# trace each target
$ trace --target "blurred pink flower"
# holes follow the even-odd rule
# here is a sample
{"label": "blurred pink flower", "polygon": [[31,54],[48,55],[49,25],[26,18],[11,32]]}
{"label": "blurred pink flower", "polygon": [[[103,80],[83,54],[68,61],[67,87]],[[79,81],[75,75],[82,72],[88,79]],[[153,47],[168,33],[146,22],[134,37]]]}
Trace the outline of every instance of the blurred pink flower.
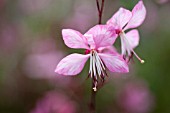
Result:
{"label": "blurred pink flower", "polygon": [[129,60],[132,56],[134,54],[138,59],[142,63],[144,63],[144,60],[143,60],[135,53],[133,49],[137,46],[138,46],[139,42],[139,35],[138,30],[132,30],[125,34],[124,30],[135,28],[141,25],[143,22],[146,16],[146,11],[145,7],[143,3],[144,2],[140,0],[133,9],[132,12],[126,9],[122,8],[121,8],[115,13],[111,19],[107,21],[107,25],[111,25],[109,26],[113,27],[114,32],[116,32],[117,36],[115,37],[120,36],[121,40],[121,42],[122,56],[123,54],[125,59],[127,53],[128,55]]}
{"label": "blurred pink flower", "polygon": [[35,107],[30,113],[76,113],[76,110],[77,106],[75,102],[71,100],[67,97],[66,96],[55,91],[50,91],[52,92],[47,92],[44,97],[40,99],[37,103]]}
{"label": "blurred pink flower", "polygon": [[56,64],[64,55],[65,54],[56,49],[55,42],[53,39],[43,39],[36,41],[28,47],[29,49],[28,51],[30,52],[26,58],[24,64],[23,63],[23,68],[26,73],[26,75],[32,78],[47,79],[57,78],[56,77],[56,72],[55,74],[54,70],[56,66]]}
{"label": "blurred pink flower", "polygon": [[14,52],[14,51],[17,46],[18,36],[17,27],[13,25],[9,25],[5,24],[3,25],[2,26],[2,27],[0,31],[0,51],[1,49],[3,53],[9,53]]}
{"label": "blurred pink flower", "polygon": [[51,1],[52,0],[19,0],[19,4],[21,8],[21,9],[25,11],[25,13],[31,14],[35,13],[40,12],[44,9],[48,7]]}
{"label": "blurred pink flower", "polygon": [[125,73],[129,72],[129,70],[128,66],[121,56],[113,49],[112,44],[113,44],[115,40],[114,36],[115,34],[114,33],[109,31],[108,26],[104,25],[96,25],[83,35],[79,32],[71,29],[65,29],[62,31],[63,39],[66,45],[71,48],[79,48],[86,49],[85,54],[85,55],[75,53],[67,56],[60,61],[55,71],[56,72],[63,75],[76,75],[80,73],[89,57],[90,57],[90,65],[89,74],[93,80],[94,88],[94,90],[96,90],[97,84],[98,79],[101,78],[103,81],[106,74],[106,66],[110,71],[115,72],[120,72]]}
{"label": "blurred pink flower", "polygon": [[55,69],[56,64],[59,60],[62,55],[62,53],[60,52],[53,52],[55,51],[47,53],[41,54],[31,54],[27,56],[25,63],[25,70],[27,73],[29,77],[34,78],[39,78],[44,79],[42,78],[46,79],[55,78],[56,76],[56,75],[53,70]]}
{"label": "blurred pink flower", "polygon": [[141,82],[133,82],[127,83],[120,93],[118,97],[118,103],[121,108],[122,108],[125,113],[149,113],[153,106],[153,100],[154,100],[153,96],[149,90],[147,86],[147,85],[140,81]]}

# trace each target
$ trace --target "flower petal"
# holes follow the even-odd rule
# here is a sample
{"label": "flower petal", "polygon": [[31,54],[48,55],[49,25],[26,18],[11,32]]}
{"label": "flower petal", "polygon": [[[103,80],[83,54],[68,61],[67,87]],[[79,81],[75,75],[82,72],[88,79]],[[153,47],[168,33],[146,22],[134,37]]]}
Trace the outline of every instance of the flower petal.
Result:
{"label": "flower petal", "polygon": [[122,55],[126,55],[126,51],[128,55],[132,55],[131,54],[132,47],[125,33],[124,32],[120,34],[121,41],[121,45]]}
{"label": "flower petal", "polygon": [[[113,45],[114,41],[115,43],[116,36],[115,32],[111,31],[109,26],[105,25],[97,25],[92,28],[86,33],[85,34],[84,36],[88,36],[91,35],[94,41],[95,45],[95,47],[96,49],[100,47],[104,47]],[[88,37],[87,40],[89,40]],[[90,46],[90,43],[89,44]]]}
{"label": "flower petal", "polygon": [[124,55],[126,54],[127,45],[127,41],[124,39],[126,38],[124,34],[122,35],[120,35],[121,43],[121,54]]}
{"label": "flower petal", "polygon": [[100,53],[109,54],[118,54],[116,48],[113,46],[109,46],[107,47],[102,47],[98,48],[98,52]]}
{"label": "flower petal", "polygon": [[62,32],[63,38],[66,45],[71,48],[80,48],[89,49],[88,44],[86,39],[80,32],[70,29],[63,29]]}
{"label": "flower petal", "polygon": [[117,29],[121,29],[128,23],[132,16],[131,10],[130,12],[129,10],[122,8],[121,8],[111,17],[112,18],[108,20],[107,23],[107,24],[111,24],[112,25]]}
{"label": "flower petal", "polygon": [[123,59],[121,55],[117,54],[111,54],[113,55],[109,54],[103,54],[99,53],[99,55],[106,66],[109,70],[113,72],[128,73],[129,71],[128,65],[127,64],[124,59]]}
{"label": "flower petal", "polygon": [[136,6],[133,8],[132,13],[132,18],[131,19],[125,28],[125,30],[131,28],[135,28],[141,25],[143,22],[146,16],[146,9],[143,3],[143,1],[139,1],[137,5],[136,3]]}
{"label": "flower petal", "polygon": [[126,34],[127,39],[131,47],[134,48],[138,46],[139,44],[139,34],[138,30],[134,29],[136,30],[132,30],[127,33]]}
{"label": "flower petal", "polygon": [[79,74],[82,70],[86,62],[90,55],[89,54],[85,55],[78,54],[74,53],[74,54],[69,55],[62,59],[57,66],[57,67],[55,71],[56,72],[59,74],[66,75],[75,75]]}
{"label": "flower petal", "polygon": [[96,46],[94,41],[93,36],[92,34],[85,34],[84,36],[86,37],[87,41],[90,46],[90,49],[94,49]]}

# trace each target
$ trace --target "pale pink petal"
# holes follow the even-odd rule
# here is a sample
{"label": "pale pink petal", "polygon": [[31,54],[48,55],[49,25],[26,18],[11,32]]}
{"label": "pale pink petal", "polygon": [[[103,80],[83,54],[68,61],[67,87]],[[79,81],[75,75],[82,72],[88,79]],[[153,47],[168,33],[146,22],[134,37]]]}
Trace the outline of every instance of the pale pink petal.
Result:
{"label": "pale pink petal", "polygon": [[104,47],[113,45],[113,43],[114,43],[116,39],[116,35],[115,32],[111,31],[109,27],[110,26],[104,25],[97,25],[92,28],[86,33],[85,33],[84,37],[85,36],[91,35],[93,38],[95,45],[96,49],[100,47]]}
{"label": "pale pink petal", "polygon": [[86,55],[76,54],[77,53],[73,54],[67,56],[61,60],[57,66],[56,70],[54,71],[57,72],[58,74],[65,75],[75,75],[79,74],[82,70],[86,62],[90,55],[88,54]]}
{"label": "pale pink petal", "polygon": [[70,29],[63,29],[62,32],[63,38],[66,45],[71,48],[78,48],[89,49],[87,40],[86,39],[80,32]]}
{"label": "pale pink petal", "polygon": [[132,12],[132,18],[131,19],[125,28],[125,30],[131,28],[135,28],[141,25],[143,22],[146,16],[146,9],[143,3],[144,2],[140,0],[133,9]]}
{"label": "pale pink petal", "polygon": [[121,55],[115,54],[110,55],[112,54],[103,54],[99,53],[99,55],[106,66],[109,70],[113,72],[128,73],[129,71],[128,65],[127,64],[124,59],[123,59]]}
{"label": "pale pink petal", "polygon": [[83,35],[85,36],[87,40],[89,45],[90,45],[90,49],[92,49],[96,48],[95,41],[94,43],[93,35],[91,34],[87,34]]}
{"label": "pale pink petal", "polygon": [[122,29],[129,21],[131,19],[132,15],[131,11],[128,10],[123,8],[120,8],[112,17],[112,18],[107,21],[107,24],[111,24],[112,25],[116,28],[118,29]]}
{"label": "pale pink petal", "polygon": [[102,47],[98,48],[98,52],[100,53],[109,54],[118,54],[116,48],[113,46],[109,46],[107,47]]}
{"label": "pale pink petal", "polygon": [[139,42],[139,34],[138,30],[134,29],[136,30],[132,30],[127,33],[126,34],[127,39],[131,47],[134,48],[138,46]]}

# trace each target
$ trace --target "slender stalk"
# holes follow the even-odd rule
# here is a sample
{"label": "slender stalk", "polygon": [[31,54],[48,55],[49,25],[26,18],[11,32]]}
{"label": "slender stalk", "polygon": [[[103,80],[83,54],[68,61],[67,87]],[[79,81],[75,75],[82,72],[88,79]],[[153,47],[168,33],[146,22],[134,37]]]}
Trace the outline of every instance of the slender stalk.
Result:
{"label": "slender stalk", "polygon": [[[90,107],[90,113],[96,113],[96,97],[97,91],[94,91],[93,89],[95,86],[94,87],[94,82],[92,79],[92,86],[91,90],[92,88],[91,94],[91,98]],[[99,0],[96,0],[97,7],[98,11],[98,17],[99,15],[98,19],[99,17],[98,24],[101,24],[102,22],[102,17],[103,13],[104,5],[105,0],[102,0],[101,8],[100,9]]]}
{"label": "slender stalk", "polygon": [[97,0],[96,1],[98,12],[100,12],[100,10],[99,1]]}
{"label": "slender stalk", "polygon": [[94,86],[93,83],[93,79],[92,82],[92,86],[91,90],[92,88],[91,94],[91,98],[90,109],[90,113],[96,113],[96,94],[97,92],[93,90]]}
{"label": "slender stalk", "polygon": [[98,18],[99,16],[98,24],[101,24],[102,22],[102,17],[103,13],[104,5],[105,0],[102,0],[102,3],[100,8],[99,1],[97,0],[96,1],[98,12]]}
{"label": "slender stalk", "polygon": [[106,0],[102,0],[101,10],[100,11],[99,20],[99,24],[103,23],[102,22],[102,18],[104,6],[104,1]]}

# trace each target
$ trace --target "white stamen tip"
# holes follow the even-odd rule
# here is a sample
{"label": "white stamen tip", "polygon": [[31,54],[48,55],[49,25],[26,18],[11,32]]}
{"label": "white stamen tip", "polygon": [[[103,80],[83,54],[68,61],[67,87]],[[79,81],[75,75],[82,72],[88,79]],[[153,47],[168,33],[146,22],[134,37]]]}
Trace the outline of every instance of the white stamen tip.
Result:
{"label": "white stamen tip", "polygon": [[141,60],[141,63],[144,64],[146,62],[143,60]]}
{"label": "white stamen tip", "polygon": [[97,89],[95,86],[93,89],[96,93]]}

